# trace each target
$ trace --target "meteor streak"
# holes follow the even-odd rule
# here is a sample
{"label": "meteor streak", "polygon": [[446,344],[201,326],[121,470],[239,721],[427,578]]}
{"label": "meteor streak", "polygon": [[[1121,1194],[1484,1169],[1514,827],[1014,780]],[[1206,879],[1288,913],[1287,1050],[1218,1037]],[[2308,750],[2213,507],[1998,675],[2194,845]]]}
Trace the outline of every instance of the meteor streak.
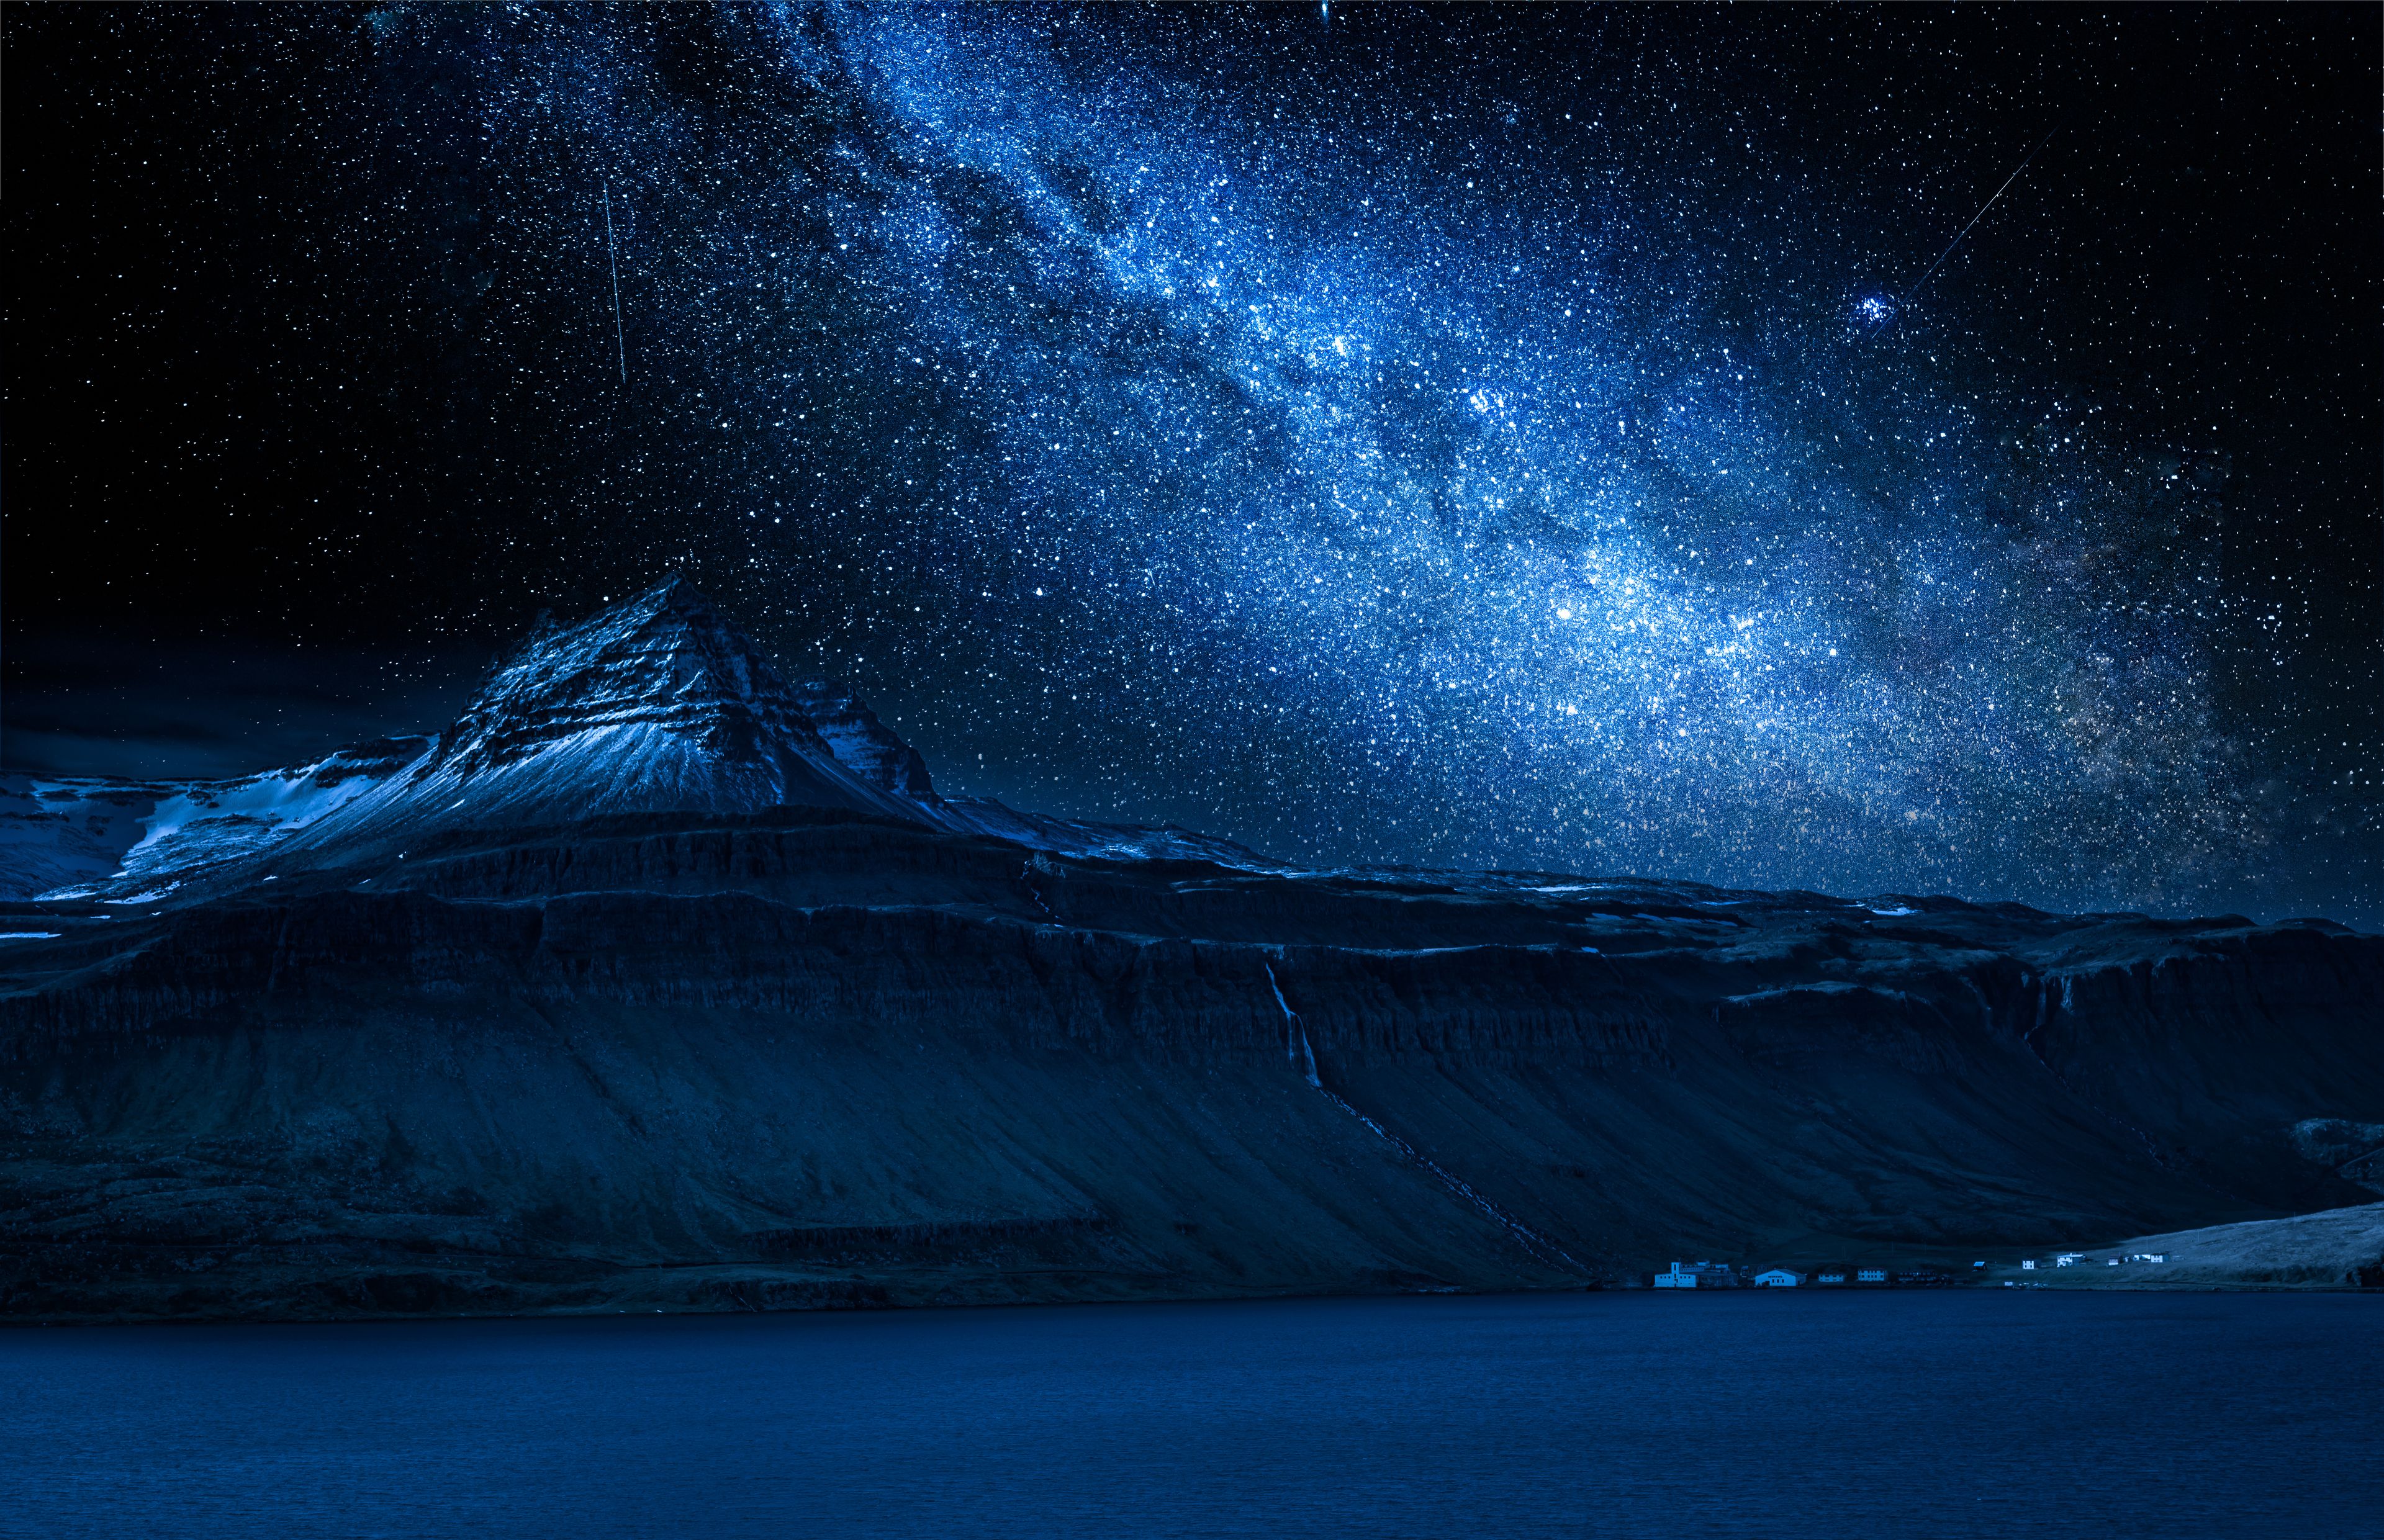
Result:
{"label": "meteor streak", "polygon": [[616,326],[616,342],[622,382],[627,384],[626,348],[618,291],[617,260],[609,195],[609,179],[603,183],[603,202],[612,286],[612,296]]}
{"label": "meteor streak", "polygon": [[2044,146],[2057,130],[2057,126],[2040,140],[1972,217],[1953,239],[1911,287],[1897,308],[1898,312],[1907,307],[1929,279],[1958,243],[1980,220]]}

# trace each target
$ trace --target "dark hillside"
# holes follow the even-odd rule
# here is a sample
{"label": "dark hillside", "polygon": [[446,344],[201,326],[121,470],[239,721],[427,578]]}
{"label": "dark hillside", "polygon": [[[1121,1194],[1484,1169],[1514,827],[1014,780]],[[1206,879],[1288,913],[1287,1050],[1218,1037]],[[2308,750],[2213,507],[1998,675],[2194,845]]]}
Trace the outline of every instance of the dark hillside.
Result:
{"label": "dark hillside", "polygon": [[2384,1119],[2384,940],[2325,925],[2066,917],[1934,900],[1847,901],[1514,875],[1266,874],[1189,863],[1088,861],[861,814],[627,815],[576,829],[456,835],[373,866],[311,870],[162,906],[18,904],[8,946],[0,1011],[0,1282],[9,1313],[37,1318],[793,1306],[1619,1285],[1666,1255],[1954,1255],[2243,1221],[2373,1199],[2292,1143],[2306,1119]]}

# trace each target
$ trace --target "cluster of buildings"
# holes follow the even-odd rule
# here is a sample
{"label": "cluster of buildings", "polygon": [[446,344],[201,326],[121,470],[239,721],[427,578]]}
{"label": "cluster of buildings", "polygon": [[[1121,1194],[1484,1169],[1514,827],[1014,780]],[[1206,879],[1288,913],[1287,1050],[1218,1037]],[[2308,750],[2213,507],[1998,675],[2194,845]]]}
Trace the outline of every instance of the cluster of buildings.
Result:
{"label": "cluster of buildings", "polygon": [[[1675,1289],[1762,1287],[1920,1287],[1951,1285],[1960,1280],[1956,1274],[1924,1267],[1894,1272],[1883,1266],[1837,1264],[1803,1271],[1776,1267],[1750,1273],[1729,1264],[1701,1261],[1692,1264],[1675,1261],[1650,1278],[1652,1287]],[[2061,1252],[2049,1259],[2027,1259],[2018,1263],[2022,1271],[2033,1272],[2083,1265],[2158,1264],[2167,1262],[2167,1253],[2140,1252],[2098,1259],[2075,1252]],[[1974,1277],[1985,1271],[1988,1263],[1980,1260],[1969,1264]]]}
{"label": "cluster of buildings", "polygon": [[1668,1271],[1653,1273],[1651,1283],[1656,1288],[1818,1287],[1915,1287],[1952,1285],[1956,1276],[1934,1269],[1918,1268],[1894,1273],[1883,1266],[1833,1265],[1805,1273],[1779,1266],[1746,1275],[1729,1265],[1702,1261],[1691,1265],[1674,1261]]}
{"label": "cluster of buildings", "polygon": [[[2133,1253],[2102,1260],[2105,1266],[2115,1267],[2129,1263],[2165,1263],[2167,1260],[2167,1253]],[[2074,1252],[2064,1252],[2051,1259],[2051,1265],[2059,1268],[2092,1264],[2097,1260]],[[2039,1259],[2025,1259],[2018,1264],[2023,1271],[2039,1271],[2043,1264]]]}

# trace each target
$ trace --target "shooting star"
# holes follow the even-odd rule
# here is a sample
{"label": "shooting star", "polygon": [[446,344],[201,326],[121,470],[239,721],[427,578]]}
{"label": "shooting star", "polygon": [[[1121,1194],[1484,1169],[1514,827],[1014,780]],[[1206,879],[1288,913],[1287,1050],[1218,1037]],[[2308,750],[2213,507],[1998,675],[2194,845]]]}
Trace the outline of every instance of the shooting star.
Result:
{"label": "shooting star", "polygon": [[616,325],[616,342],[622,382],[627,384],[626,345],[618,288],[617,259],[609,194],[609,178],[603,183],[603,201],[609,260],[611,270],[612,297]]}
{"label": "shooting star", "polygon": [[1894,322],[1909,305],[1958,243],[1974,228],[2057,131],[2057,125],[2034,146],[1948,243],[1900,299],[1876,295],[1866,297],[1856,304],[1856,317],[1875,331]]}

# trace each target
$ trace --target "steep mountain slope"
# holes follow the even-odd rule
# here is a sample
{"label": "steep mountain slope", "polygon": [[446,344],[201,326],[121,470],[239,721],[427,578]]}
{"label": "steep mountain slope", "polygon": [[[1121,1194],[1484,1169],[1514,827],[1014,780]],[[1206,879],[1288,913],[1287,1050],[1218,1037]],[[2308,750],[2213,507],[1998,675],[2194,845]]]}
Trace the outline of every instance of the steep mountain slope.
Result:
{"label": "steep mountain slope", "polygon": [[813,727],[840,764],[863,781],[878,789],[922,801],[937,800],[929,770],[921,754],[888,729],[854,692],[840,684],[814,681],[797,686],[795,699]]}
{"label": "steep mountain slope", "polygon": [[1293,872],[1180,831],[1083,831],[1076,851],[986,832],[849,693],[784,686],[691,594],[662,590],[579,627],[534,637],[440,740],[259,850],[184,869],[171,891],[11,902],[0,926],[0,1309],[38,1319],[784,1306],[1618,1284],[1668,1255],[1931,1261],[2277,1217],[2369,1200],[2345,1135],[2384,1122],[2384,940],[2325,923],[2066,915],[1905,896],[1863,900],[1528,873]]}

